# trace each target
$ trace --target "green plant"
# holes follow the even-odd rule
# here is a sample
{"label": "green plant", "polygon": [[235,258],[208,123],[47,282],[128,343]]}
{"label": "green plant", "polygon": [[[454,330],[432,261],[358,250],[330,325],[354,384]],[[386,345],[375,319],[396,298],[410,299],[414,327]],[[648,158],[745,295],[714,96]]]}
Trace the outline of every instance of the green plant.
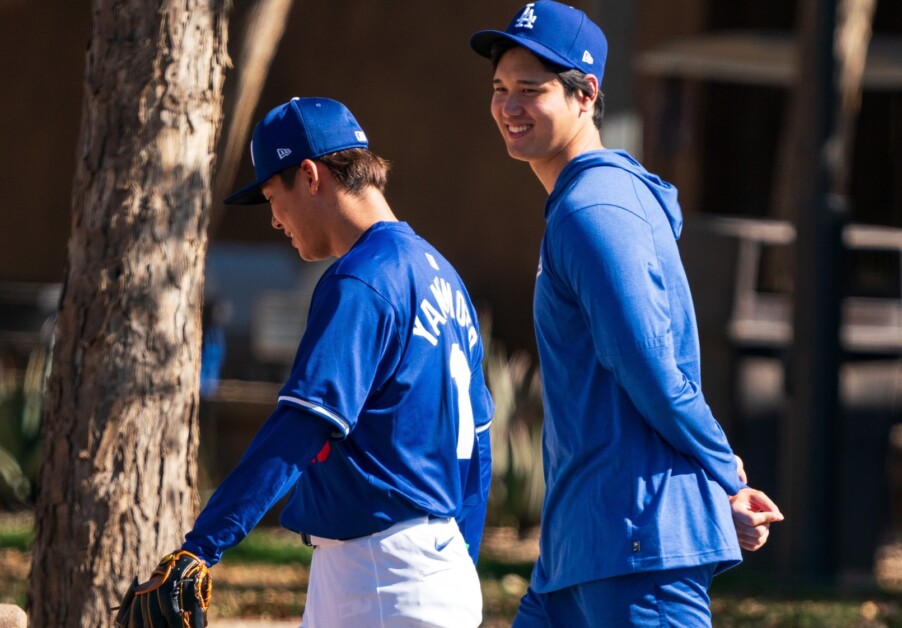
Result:
{"label": "green plant", "polygon": [[38,346],[31,351],[24,371],[15,368],[11,360],[0,362],[0,507],[7,509],[16,509],[30,504],[33,499],[39,464],[41,412],[50,352],[48,347]]}
{"label": "green plant", "polygon": [[484,368],[486,382],[494,400],[495,410],[491,430],[493,465],[493,477],[489,501],[487,520],[488,525],[511,525],[522,531],[539,524],[545,487],[542,469],[541,439],[543,415],[540,380],[538,366],[526,351],[516,351],[509,355],[503,344],[491,337],[491,321],[485,316],[481,324],[483,330],[485,351]]}

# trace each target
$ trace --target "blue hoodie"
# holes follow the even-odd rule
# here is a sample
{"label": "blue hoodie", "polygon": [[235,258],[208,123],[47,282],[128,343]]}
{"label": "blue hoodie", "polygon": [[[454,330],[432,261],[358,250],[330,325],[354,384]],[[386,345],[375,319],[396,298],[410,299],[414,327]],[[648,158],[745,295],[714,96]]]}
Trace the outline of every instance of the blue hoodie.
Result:
{"label": "blue hoodie", "polygon": [[734,456],[701,391],[699,345],[693,304],[676,243],[683,222],[674,187],[648,172],[625,152],[601,150],[578,155],[560,173],[546,206],[546,223],[534,296],[535,329],[542,372],[545,415],[543,445],[546,492],[543,513],[540,557],[533,574],[533,588],[542,593],[609,576],[716,563],[718,573],[742,560],[727,498],[741,489]]}

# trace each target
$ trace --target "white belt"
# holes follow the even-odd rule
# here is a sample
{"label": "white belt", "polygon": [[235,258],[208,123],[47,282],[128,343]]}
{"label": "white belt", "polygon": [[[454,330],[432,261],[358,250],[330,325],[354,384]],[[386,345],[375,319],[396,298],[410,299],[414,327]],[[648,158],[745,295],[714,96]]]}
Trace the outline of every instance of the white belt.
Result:
{"label": "white belt", "polygon": [[344,540],[327,538],[301,533],[302,539],[306,545],[314,547],[331,547],[359,540],[383,535],[387,536],[411,527],[427,523],[432,520],[439,521],[448,521],[449,519],[429,515],[415,518],[398,523],[382,531],[376,532],[371,534]]}

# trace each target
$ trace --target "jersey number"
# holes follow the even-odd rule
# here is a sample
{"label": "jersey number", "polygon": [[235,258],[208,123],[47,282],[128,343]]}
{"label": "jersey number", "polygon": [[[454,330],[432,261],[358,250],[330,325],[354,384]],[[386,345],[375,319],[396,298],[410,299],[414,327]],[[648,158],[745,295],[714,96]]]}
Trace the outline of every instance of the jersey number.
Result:
{"label": "jersey number", "polygon": [[457,447],[457,459],[470,459],[472,452],[475,436],[475,424],[470,396],[471,371],[467,358],[458,344],[453,343],[450,358],[450,373],[457,390],[459,429]]}

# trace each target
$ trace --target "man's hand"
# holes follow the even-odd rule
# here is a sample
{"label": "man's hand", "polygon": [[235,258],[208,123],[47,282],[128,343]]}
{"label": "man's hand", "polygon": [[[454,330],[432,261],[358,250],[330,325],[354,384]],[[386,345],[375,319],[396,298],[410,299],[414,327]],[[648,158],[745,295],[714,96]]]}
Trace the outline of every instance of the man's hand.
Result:
{"label": "man's hand", "polygon": [[745,470],[743,460],[739,456],[734,454],[737,466],[737,470],[739,479],[743,484],[748,484],[747,474]]}
{"label": "man's hand", "polygon": [[761,491],[749,488],[743,488],[735,495],[730,498],[733,519],[740,545],[744,550],[755,551],[761,548],[768,540],[770,523],[782,521],[784,517],[777,506],[766,494]]}

